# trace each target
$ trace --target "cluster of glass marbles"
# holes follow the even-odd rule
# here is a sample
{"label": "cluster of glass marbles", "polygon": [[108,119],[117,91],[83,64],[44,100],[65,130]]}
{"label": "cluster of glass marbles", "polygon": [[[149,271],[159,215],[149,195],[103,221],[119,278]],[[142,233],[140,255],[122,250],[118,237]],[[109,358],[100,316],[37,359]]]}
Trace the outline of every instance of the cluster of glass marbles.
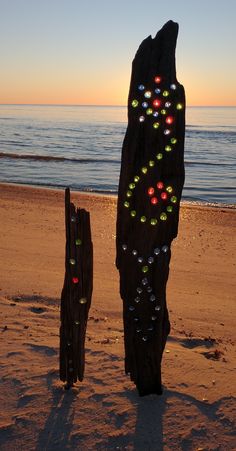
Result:
{"label": "cluster of glass marbles", "polygon": [[[130,211],[130,217],[138,219],[142,224],[147,223],[153,226],[158,225],[159,221],[165,222],[168,218],[168,214],[172,214],[174,207],[178,200],[174,193],[174,188],[170,185],[165,185],[162,181],[158,181],[155,186],[149,186],[146,193],[148,200],[153,207],[158,206],[162,211],[156,216],[155,210],[151,218],[147,218],[144,214],[138,215],[136,210],[133,207],[133,201],[135,189],[137,185],[141,179],[141,175],[139,176],[135,176],[133,181],[129,184],[128,189],[126,192],[126,199],[124,202],[124,207]],[[141,174],[145,176],[147,167],[141,168]],[[145,169],[145,171],[142,170]]]}
{"label": "cluster of glass marbles", "polygon": [[[150,333],[155,332],[155,325],[158,319],[159,312],[161,311],[161,307],[160,302],[157,298],[153,291],[153,289],[148,278],[148,274],[153,264],[158,257],[162,254],[167,255],[169,251],[169,245],[164,245],[160,248],[158,247],[154,248],[152,254],[146,258],[138,255],[138,251],[134,249],[129,250],[127,244],[123,244],[122,247],[123,252],[130,253],[136,259],[136,263],[140,265],[141,273],[141,279],[139,284],[136,288],[136,292],[134,296],[133,301],[128,307],[128,310],[134,323],[135,331],[140,337],[142,341],[147,342],[150,338]],[[144,328],[144,326],[139,315],[139,305],[143,305],[146,299],[150,306],[152,306],[150,317],[148,323]]]}
{"label": "cluster of glass marbles", "polygon": [[179,111],[179,110],[183,109],[183,104],[179,103],[173,103],[173,92],[176,91],[177,87],[176,83],[171,83],[169,87],[162,87],[163,81],[161,76],[158,75],[154,77],[154,90],[145,87],[145,85],[141,84],[138,85],[137,90],[139,95],[135,99],[131,100],[131,105],[134,109],[138,109],[140,114],[138,118],[140,123],[144,123],[147,118],[153,118],[153,122],[152,125],[154,129],[158,129],[161,123],[164,123],[164,128],[163,133],[168,136],[171,132],[170,125],[174,123],[175,119],[174,115],[169,113],[170,109]]}
{"label": "cluster of glass marbles", "polygon": [[[79,284],[79,278],[76,276],[72,276],[72,283],[75,285]],[[75,258],[69,258],[69,264],[73,267],[75,267],[76,263],[76,262]],[[82,241],[79,237],[75,239],[75,244],[76,246],[80,246],[82,245]],[[87,303],[87,299],[83,297],[79,299],[79,303],[81,304],[85,304]],[[71,222],[74,223],[76,222],[76,218],[75,216],[71,216]],[[79,325],[79,321],[75,321],[75,324],[78,325]]]}

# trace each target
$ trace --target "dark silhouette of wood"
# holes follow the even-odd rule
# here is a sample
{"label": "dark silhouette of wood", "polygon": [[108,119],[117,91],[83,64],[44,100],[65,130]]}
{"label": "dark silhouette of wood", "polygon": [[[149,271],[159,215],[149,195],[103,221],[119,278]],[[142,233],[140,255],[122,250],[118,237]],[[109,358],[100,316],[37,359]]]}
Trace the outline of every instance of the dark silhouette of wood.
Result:
{"label": "dark silhouette of wood", "polygon": [[64,284],[61,295],[61,316],[60,339],[60,379],[66,383],[66,389],[78,380],[82,381],[84,376],[85,356],[85,349],[84,351],[86,329],[89,309],[91,304],[92,291],[93,287],[93,247],[91,239],[90,220],[90,214],[84,209],[77,209],[70,201],[70,191],[68,187],[65,191],[65,217],[66,239],[65,262],[65,273]]}
{"label": "dark silhouette of wood", "polygon": [[184,88],[176,80],[175,51],[179,25],[169,20],[152,40],[151,35],[141,43],[133,62],[128,104],[128,125],[123,144],[119,188],[117,218],[117,256],[116,263],[120,273],[120,293],[123,300],[123,309],[125,352],[125,371],[136,385],[140,395],[146,395],[151,393],[162,394],[161,374],[161,362],[163,352],[170,329],[170,325],[166,300],[166,286],[168,278],[171,253],[170,246],[178,231],[179,209],[181,195],[184,182],[184,165],[185,99]]}

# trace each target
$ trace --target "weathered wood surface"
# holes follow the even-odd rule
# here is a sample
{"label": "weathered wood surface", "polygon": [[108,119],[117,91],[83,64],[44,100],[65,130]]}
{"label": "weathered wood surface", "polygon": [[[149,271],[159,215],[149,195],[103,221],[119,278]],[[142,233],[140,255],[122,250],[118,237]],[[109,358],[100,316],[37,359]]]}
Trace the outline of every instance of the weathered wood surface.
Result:
{"label": "weathered wood surface", "polygon": [[93,247],[91,239],[90,220],[89,213],[83,209],[78,209],[70,201],[70,191],[68,187],[65,192],[65,215],[66,237],[65,264],[65,275],[64,284],[61,295],[61,316],[60,339],[60,379],[67,382],[67,387],[71,386],[75,381],[83,381],[85,361],[85,349],[84,351],[86,329],[89,309],[91,304],[92,291],[93,287]]}
{"label": "weathered wood surface", "polygon": [[117,256],[116,263],[120,273],[120,293],[123,300],[124,333],[125,339],[125,371],[136,385],[141,396],[151,393],[162,394],[161,371],[162,355],[170,329],[170,325],[166,300],[166,285],[168,278],[171,253],[170,246],[178,231],[179,207],[184,180],[185,97],[183,86],[179,84],[176,78],[175,59],[175,50],[179,25],[169,20],[154,38],[148,37],[139,47],[133,62],[128,104],[128,125],[123,144],[119,188],[117,218]]}

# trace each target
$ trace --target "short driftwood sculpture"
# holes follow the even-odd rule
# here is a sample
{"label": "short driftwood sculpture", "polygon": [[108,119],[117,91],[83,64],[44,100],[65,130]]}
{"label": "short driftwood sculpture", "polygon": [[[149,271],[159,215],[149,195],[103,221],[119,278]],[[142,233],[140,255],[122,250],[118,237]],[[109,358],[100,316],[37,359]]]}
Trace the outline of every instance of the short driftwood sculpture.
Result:
{"label": "short driftwood sculpture", "polygon": [[168,279],[172,240],[177,236],[180,200],[184,181],[184,163],[185,101],[184,88],[176,80],[175,57],[175,49],[179,25],[169,20],[153,39],[149,37],[143,41],[138,50],[133,62],[128,104],[128,125],[123,145],[121,170],[119,188],[117,224],[117,267],[120,273],[120,293],[123,300],[124,333],[125,337],[125,371],[136,385],[140,395],[153,393],[162,394],[161,375],[161,359],[170,328],[166,299],[166,284]]}
{"label": "short driftwood sculpture", "polygon": [[85,361],[85,353],[84,349],[86,329],[89,307],[90,309],[93,283],[93,248],[91,239],[90,222],[89,213],[83,209],[76,209],[73,203],[70,203],[70,190],[66,188],[65,197],[65,214],[66,236],[65,275],[64,284],[61,296],[61,316],[60,339],[60,379],[67,382],[67,389],[75,382],[83,380]]}

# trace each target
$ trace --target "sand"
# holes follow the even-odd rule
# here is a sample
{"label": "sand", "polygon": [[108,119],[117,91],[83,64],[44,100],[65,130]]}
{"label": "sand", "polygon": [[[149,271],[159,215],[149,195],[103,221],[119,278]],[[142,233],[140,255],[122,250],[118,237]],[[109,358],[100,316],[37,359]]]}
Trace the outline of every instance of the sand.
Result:
{"label": "sand", "polygon": [[0,213],[1,223],[0,246],[1,263],[0,280],[1,326],[0,332],[1,344],[0,350],[1,378],[0,405],[0,450],[159,450],[236,450],[235,425],[235,310],[235,262],[236,210],[232,209],[181,205],[179,234],[172,246],[172,255],[167,294],[172,328],[164,355],[162,367],[164,394],[160,397],[152,395],[140,399],[135,387],[124,373],[124,361],[122,314],[122,305],[119,295],[118,273],[115,267],[115,238],[116,198],[72,193],[73,203],[90,211],[94,249],[94,290],[87,331],[85,379],[69,391],[65,391],[58,375],[60,295],[64,277],[64,191],[1,184],[0,189]]}

